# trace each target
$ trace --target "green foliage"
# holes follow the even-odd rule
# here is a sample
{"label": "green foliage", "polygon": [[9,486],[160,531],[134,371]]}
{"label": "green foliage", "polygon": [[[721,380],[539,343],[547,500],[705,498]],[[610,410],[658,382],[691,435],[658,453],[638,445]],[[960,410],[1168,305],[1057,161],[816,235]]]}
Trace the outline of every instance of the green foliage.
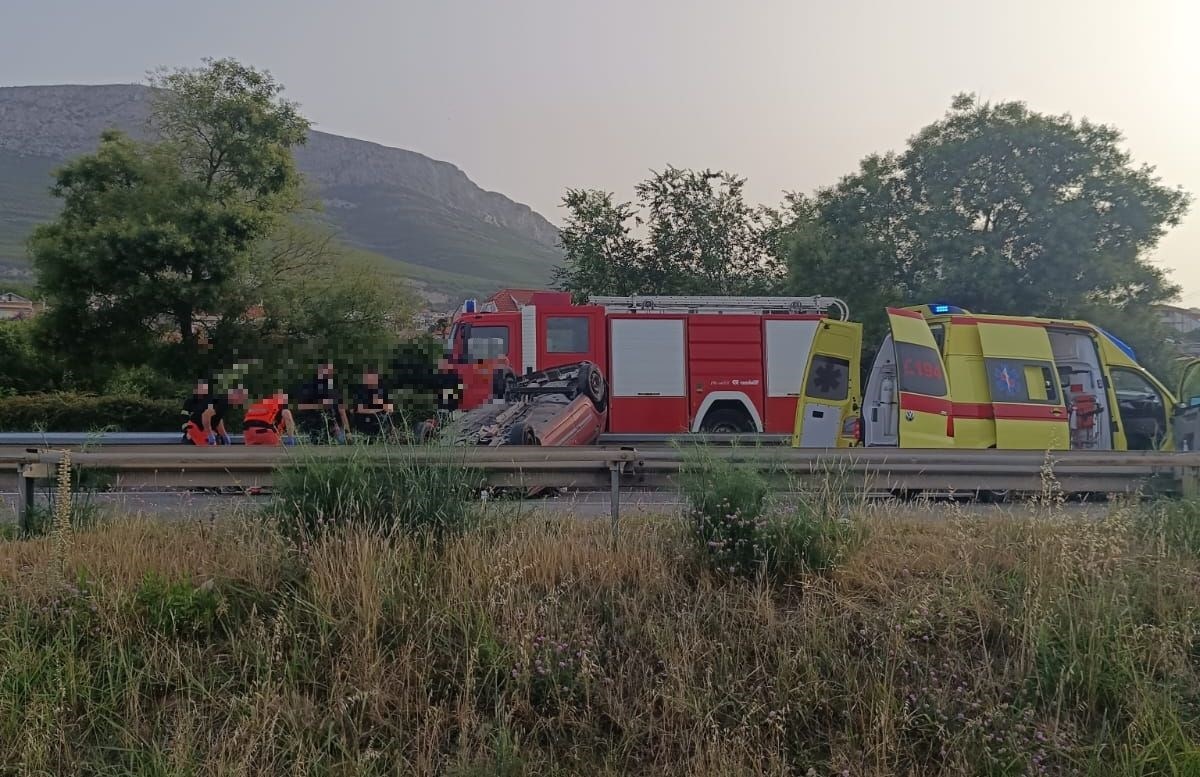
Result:
{"label": "green foliage", "polygon": [[198,637],[211,636],[217,627],[222,599],[214,584],[208,583],[197,586],[186,580],[168,580],[158,575],[147,575],[135,593],[137,609],[143,620],[150,629],[164,635]]}
{"label": "green foliage", "polygon": [[[139,364],[157,350],[163,363],[181,376],[196,370],[201,358],[195,326],[202,315],[221,315],[244,274],[248,250],[275,231],[281,219],[299,204],[300,180],[291,159],[291,148],[304,142],[308,126],[292,105],[278,98],[281,88],[269,76],[229,60],[217,60],[198,70],[180,70],[160,76],[154,123],[161,139],[155,143],[137,143],[115,130],[103,133],[98,151],[72,161],[57,172],[53,192],[64,204],[58,219],[35,230],[29,245],[39,280],[51,306],[46,318],[51,343],[81,369],[96,364]],[[172,331],[179,343],[177,348],[163,348],[162,337]]]}
{"label": "green foliage", "polygon": [[0,432],[27,432],[31,431],[62,432],[100,429],[129,432],[151,432],[178,431],[182,425],[181,401],[149,399],[141,396],[101,396],[63,392],[0,398]]}
{"label": "green foliage", "polygon": [[[639,208],[627,203],[615,203],[613,194],[592,190],[568,190],[563,202],[569,212],[560,238],[567,260],[555,273],[560,287],[580,298],[593,294],[757,294],[773,289],[782,279],[782,269],[772,250],[778,238],[779,218],[773,210],[748,206],[743,195],[744,179],[730,173],[709,170],[693,171],[669,166],[636,186]],[[647,227],[646,239],[635,238],[631,233],[631,223]]]}
{"label": "green foliage", "polygon": [[835,567],[862,538],[861,530],[850,518],[840,483],[828,475],[816,486],[800,486],[797,497],[791,503],[773,499],[765,475],[751,466],[734,463],[701,449],[689,453],[682,474],[682,490],[688,505],[687,518],[692,536],[716,572],[752,577],[761,573],[782,580],[804,571],[821,572]]}
{"label": "green foliage", "polygon": [[0,397],[12,394],[19,394],[46,390],[63,379],[55,359],[44,354],[36,346],[36,323],[32,321],[0,321],[0,364],[3,368],[0,372]]}
{"label": "green foliage", "polygon": [[1136,166],[1121,146],[1121,134],[1111,127],[1033,112],[1023,102],[983,103],[970,96],[958,96],[944,118],[920,130],[902,153],[868,156],[857,171],[800,206],[793,233],[784,241],[792,290],[812,289],[817,278],[823,291],[846,297],[856,315],[875,316],[884,304],[943,300],[979,312],[1072,317],[1110,312],[1115,332],[1148,347],[1157,337],[1143,316],[1130,317],[1151,304],[1171,299],[1178,290],[1147,257],[1169,227],[1180,223],[1190,199],[1183,191],[1164,186],[1148,166]]}
{"label": "green foliage", "polygon": [[[358,528],[380,534],[399,534],[429,535],[436,539],[468,528],[474,520],[481,476],[451,459],[442,465],[418,465],[404,455],[404,449],[396,449],[393,456],[388,446],[352,446],[333,455],[298,453],[277,470],[274,483],[275,498],[269,510],[286,536],[297,538],[313,538],[335,529]],[[371,456],[381,451],[387,455]]]}
{"label": "green foliage", "polygon": [[173,379],[161,371],[147,365],[140,365],[129,367],[119,367],[109,375],[103,387],[102,395],[115,396],[136,396],[154,399],[161,399],[176,402],[187,393],[189,387],[185,384]]}

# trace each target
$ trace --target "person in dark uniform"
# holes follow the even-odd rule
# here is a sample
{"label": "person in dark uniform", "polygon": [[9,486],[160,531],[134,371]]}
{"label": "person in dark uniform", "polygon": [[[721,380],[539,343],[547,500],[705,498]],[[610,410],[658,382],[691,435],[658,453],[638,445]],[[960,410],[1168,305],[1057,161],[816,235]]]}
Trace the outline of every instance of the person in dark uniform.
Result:
{"label": "person in dark uniform", "polygon": [[346,409],[334,386],[334,368],[332,363],[324,362],[318,365],[315,378],[303,384],[297,393],[297,410],[295,420],[298,427],[315,444],[331,439],[343,444],[347,441],[349,426]]}
{"label": "person in dark uniform", "polygon": [[381,381],[379,371],[373,367],[369,367],[364,370],[361,383],[355,386],[353,391],[350,417],[352,431],[371,437],[379,437],[391,429],[390,419],[395,407],[388,399],[386,390]]}
{"label": "person in dark uniform", "polygon": [[183,427],[182,443],[198,446],[229,445],[233,443],[227,431],[224,420],[231,406],[244,404],[246,392],[240,387],[231,388],[226,391],[214,391],[212,382],[206,379],[201,379],[196,383],[192,395],[185,401],[182,413],[187,417]]}

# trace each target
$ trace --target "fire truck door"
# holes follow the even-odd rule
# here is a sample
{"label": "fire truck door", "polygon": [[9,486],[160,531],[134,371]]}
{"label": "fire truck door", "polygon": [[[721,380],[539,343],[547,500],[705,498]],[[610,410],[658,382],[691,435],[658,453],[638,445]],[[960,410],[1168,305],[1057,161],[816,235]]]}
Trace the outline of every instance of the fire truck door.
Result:
{"label": "fire truck door", "polygon": [[1043,327],[995,322],[979,322],[978,327],[995,421],[997,449],[1039,450],[1064,449],[1069,447],[1069,421],[1048,334]]}
{"label": "fire truck door", "polygon": [[1182,451],[1196,451],[1200,445],[1200,360],[1192,360],[1185,368],[1180,384],[1174,419],[1174,433],[1175,447]]}
{"label": "fire truck door", "polygon": [[685,322],[681,317],[654,317],[637,315],[628,317],[613,316],[609,318],[611,400],[609,414],[609,430],[613,433],[682,433],[688,431],[688,424]]}
{"label": "fire truck door", "polygon": [[858,386],[862,339],[862,329],[859,323],[830,320],[821,322],[817,330],[804,375],[802,394],[796,408],[794,444],[800,447],[839,447],[853,444],[853,426],[858,414],[861,398]]}
{"label": "fire truck door", "polygon": [[953,446],[952,427],[952,404],[943,360],[932,332],[921,314],[914,311],[888,308],[888,314],[896,355],[897,381],[899,392],[899,414],[898,425],[899,445],[903,448],[941,448]]}

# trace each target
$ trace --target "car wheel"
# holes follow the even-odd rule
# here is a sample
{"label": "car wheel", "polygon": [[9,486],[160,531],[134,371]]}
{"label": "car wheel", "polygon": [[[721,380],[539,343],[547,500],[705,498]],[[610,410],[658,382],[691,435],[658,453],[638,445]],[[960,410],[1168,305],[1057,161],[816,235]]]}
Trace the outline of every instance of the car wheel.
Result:
{"label": "car wheel", "polygon": [[585,363],[580,366],[577,378],[577,392],[587,396],[599,410],[603,410],[607,399],[606,383],[599,369],[591,363]]}
{"label": "car wheel", "polygon": [[534,429],[530,425],[523,423],[518,423],[509,429],[506,438],[506,444],[511,445],[539,445]]}

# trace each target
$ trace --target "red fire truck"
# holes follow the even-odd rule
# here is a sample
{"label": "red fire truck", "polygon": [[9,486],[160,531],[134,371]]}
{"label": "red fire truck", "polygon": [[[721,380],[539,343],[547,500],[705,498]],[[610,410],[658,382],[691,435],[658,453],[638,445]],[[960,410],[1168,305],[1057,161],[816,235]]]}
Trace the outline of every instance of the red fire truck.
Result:
{"label": "red fire truck", "polygon": [[608,388],[606,431],[615,434],[666,434],[692,432],[792,434],[799,426],[798,443],[806,447],[833,447],[850,444],[856,433],[859,393],[852,383],[858,380],[862,333],[860,324],[848,321],[848,307],[840,300],[824,297],[732,297],[678,296],[592,297],[587,305],[573,305],[567,292],[535,292],[503,309],[492,300],[480,305],[469,299],[456,315],[448,340],[449,361],[462,383],[461,409],[468,410],[498,398],[522,376],[588,361],[600,368]]}

